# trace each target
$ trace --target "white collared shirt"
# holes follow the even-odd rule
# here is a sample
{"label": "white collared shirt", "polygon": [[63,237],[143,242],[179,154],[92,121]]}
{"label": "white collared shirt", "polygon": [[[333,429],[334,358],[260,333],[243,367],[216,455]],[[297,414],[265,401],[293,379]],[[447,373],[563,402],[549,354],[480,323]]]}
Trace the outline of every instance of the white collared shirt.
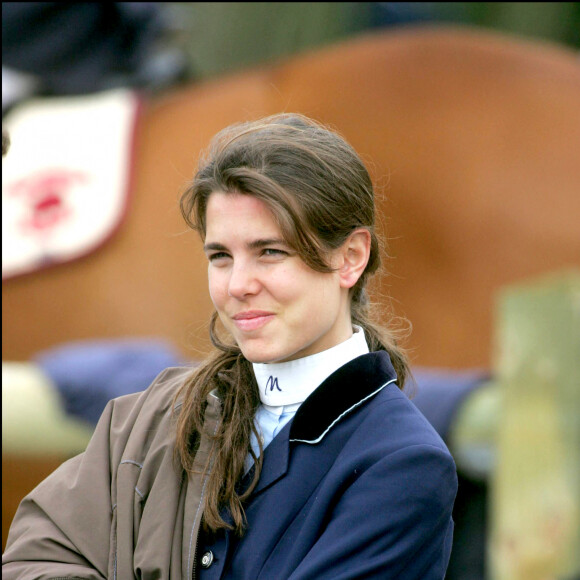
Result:
{"label": "white collared shirt", "polygon": [[[263,450],[292,418],[304,400],[329,376],[345,364],[357,357],[369,353],[363,329],[355,325],[353,335],[345,341],[331,348],[316,354],[287,362],[277,363],[254,363],[253,368],[258,385],[262,403],[256,413],[254,421],[262,440]],[[256,437],[252,434],[251,445],[255,454],[259,455],[259,447]],[[250,454],[246,461],[246,472],[250,468],[253,462]]]}

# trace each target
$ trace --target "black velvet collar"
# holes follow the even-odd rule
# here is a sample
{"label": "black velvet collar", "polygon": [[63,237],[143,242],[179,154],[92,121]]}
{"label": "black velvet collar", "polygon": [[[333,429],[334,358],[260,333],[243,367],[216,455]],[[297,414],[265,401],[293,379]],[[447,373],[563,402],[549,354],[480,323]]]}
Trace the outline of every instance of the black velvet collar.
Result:
{"label": "black velvet collar", "polygon": [[330,375],[300,406],[292,422],[290,433],[290,440],[314,443],[321,439],[333,424],[344,414],[388,383],[396,380],[396,375],[388,354],[384,351],[378,351],[357,357]]}

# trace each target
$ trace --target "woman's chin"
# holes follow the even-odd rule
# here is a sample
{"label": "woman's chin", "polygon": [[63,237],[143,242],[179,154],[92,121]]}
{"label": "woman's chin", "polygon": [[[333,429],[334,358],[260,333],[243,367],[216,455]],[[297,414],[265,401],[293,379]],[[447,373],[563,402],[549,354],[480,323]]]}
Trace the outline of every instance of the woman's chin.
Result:
{"label": "woman's chin", "polygon": [[249,347],[240,346],[243,355],[249,362],[257,364],[265,364],[279,362],[287,359],[289,355],[284,352],[269,350],[255,346]]}
{"label": "woman's chin", "polygon": [[242,353],[247,360],[252,363],[259,364],[265,364],[269,363],[278,362],[278,359],[274,356],[268,356],[263,353],[259,353],[251,352],[247,353],[242,350]]}

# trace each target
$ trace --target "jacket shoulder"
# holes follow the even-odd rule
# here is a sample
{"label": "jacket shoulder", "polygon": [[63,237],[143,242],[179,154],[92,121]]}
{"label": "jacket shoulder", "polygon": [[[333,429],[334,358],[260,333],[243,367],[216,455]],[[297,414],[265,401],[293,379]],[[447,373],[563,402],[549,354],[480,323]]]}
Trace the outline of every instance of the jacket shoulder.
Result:
{"label": "jacket shoulder", "polygon": [[131,418],[135,419],[141,414],[162,414],[170,410],[174,402],[175,396],[180,388],[185,382],[192,371],[192,367],[169,367],[161,372],[145,390],[115,398],[110,401],[104,415],[108,412],[112,415],[113,421]]}
{"label": "jacket shoulder", "polygon": [[381,425],[384,429],[384,436],[392,443],[397,442],[400,446],[429,445],[436,447],[450,455],[448,448],[440,435],[412,401],[406,393],[393,384],[388,386],[376,396],[369,406],[367,417],[367,421],[372,424]]}
{"label": "jacket shoulder", "polygon": [[155,447],[172,445],[174,440],[173,418],[174,419],[175,398],[179,390],[192,372],[192,367],[171,367],[161,372],[148,388],[141,392],[122,396],[110,401],[103,413],[96,431],[106,429],[111,443],[111,454],[113,461],[127,459],[137,462],[142,460],[155,441]]}

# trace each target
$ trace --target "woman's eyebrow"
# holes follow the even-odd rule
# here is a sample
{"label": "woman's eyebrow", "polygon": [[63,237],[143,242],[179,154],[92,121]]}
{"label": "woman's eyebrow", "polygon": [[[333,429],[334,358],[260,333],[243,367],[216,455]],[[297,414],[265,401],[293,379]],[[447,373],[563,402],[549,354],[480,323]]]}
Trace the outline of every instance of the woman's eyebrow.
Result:
{"label": "woman's eyebrow", "polygon": [[287,245],[287,243],[284,239],[280,238],[267,238],[265,239],[259,239],[251,241],[247,245],[249,249],[257,249],[273,245]]}
{"label": "woman's eyebrow", "polygon": [[[258,249],[269,246],[274,245],[282,245],[287,246],[287,242],[282,238],[267,238],[263,239],[258,239],[250,241],[245,245],[250,249]],[[204,252],[213,251],[227,251],[228,249],[226,246],[218,242],[213,242],[205,244],[203,248]]]}
{"label": "woman's eyebrow", "polygon": [[224,251],[228,249],[223,244],[217,243],[208,243],[203,246],[203,248],[204,252],[213,251]]}

